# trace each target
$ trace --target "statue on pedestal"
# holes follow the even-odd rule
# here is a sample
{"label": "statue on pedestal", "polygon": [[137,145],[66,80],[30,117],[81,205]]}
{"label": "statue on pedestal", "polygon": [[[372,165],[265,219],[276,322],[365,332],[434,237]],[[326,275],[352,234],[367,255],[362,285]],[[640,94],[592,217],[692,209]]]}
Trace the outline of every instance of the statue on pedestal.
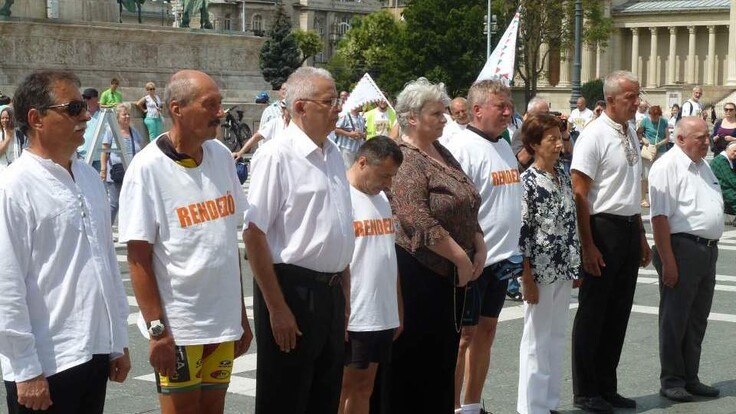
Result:
{"label": "statue on pedestal", "polygon": [[180,27],[189,27],[190,20],[192,14],[198,11],[200,12],[200,28],[213,29],[213,26],[209,19],[208,6],[208,0],[183,0],[183,13]]}
{"label": "statue on pedestal", "polygon": [[10,16],[11,14],[10,7],[14,4],[14,0],[5,0],[4,4],[0,10],[0,16]]}

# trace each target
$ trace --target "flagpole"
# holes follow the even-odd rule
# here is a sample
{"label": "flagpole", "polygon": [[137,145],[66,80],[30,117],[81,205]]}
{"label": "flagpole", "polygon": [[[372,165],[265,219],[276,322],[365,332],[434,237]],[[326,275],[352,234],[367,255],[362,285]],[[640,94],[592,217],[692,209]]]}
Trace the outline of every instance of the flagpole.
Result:
{"label": "flagpole", "polygon": [[492,0],[488,0],[487,3],[486,27],[487,31],[487,51],[486,58],[489,59],[491,52],[491,43],[492,35],[491,31],[492,19]]}

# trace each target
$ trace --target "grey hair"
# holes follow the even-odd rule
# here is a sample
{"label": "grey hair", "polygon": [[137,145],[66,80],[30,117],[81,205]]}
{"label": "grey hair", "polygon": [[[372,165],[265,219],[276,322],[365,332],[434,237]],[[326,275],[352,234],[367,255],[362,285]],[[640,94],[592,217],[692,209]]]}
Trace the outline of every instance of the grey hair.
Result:
{"label": "grey hair", "polygon": [[690,132],[692,128],[692,121],[703,120],[698,116],[683,116],[676,124],[673,134],[677,144],[677,137],[681,135],[685,136],[685,132]]}
{"label": "grey hair", "polygon": [[531,98],[527,105],[527,113],[534,113],[539,111],[536,109],[538,105],[545,104],[549,107],[549,102],[543,98],[538,96],[533,96],[535,97]]}
{"label": "grey hair", "polygon": [[620,83],[623,81],[627,81],[639,84],[639,80],[636,75],[629,71],[622,70],[618,70],[610,73],[606,77],[603,88],[604,94],[606,98],[611,97],[618,95],[621,91],[621,87]]}
{"label": "grey hair", "polygon": [[421,77],[413,81],[408,82],[400,93],[397,98],[395,109],[398,122],[402,130],[407,129],[409,116],[414,115],[418,115],[426,104],[432,102],[442,102],[444,106],[448,106],[450,102],[450,98],[443,83],[434,84],[424,77]]}
{"label": "grey hair", "polygon": [[490,95],[494,95],[501,94],[510,95],[510,88],[500,80],[496,79],[490,79],[477,82],[473,84],[468,92],[468,97],[469,105],[472,109],[475,105],[481,106],[485,105]]}
{"label": "grey hair", "polygon": [[116,115],[120,115],[120,114],[123,110],[127,110],[130,113],[132,105],[128,102],[124,102],[119,104],[115,107]]}
{"label": "grey hair", "polygon": [[164,101],[167,109],[170,106],[171,102],[176,101],[182,106],[187,106],[195,98],[197,91],[195,86],[190,77],[181,75],[177,73],[172,76],[164,91]]}
{"label": "grey hair", "polygon": [[286,82],[288,85],[285,92],[285,99],[288,110],[292,113],[296,113],[294,107],[295,101],[313,98],[317,90],[314,81],[319,78],[327,80],[334,83],[334,80],[330,72],[324,69],[306,66],[299,68],[290,75]]}

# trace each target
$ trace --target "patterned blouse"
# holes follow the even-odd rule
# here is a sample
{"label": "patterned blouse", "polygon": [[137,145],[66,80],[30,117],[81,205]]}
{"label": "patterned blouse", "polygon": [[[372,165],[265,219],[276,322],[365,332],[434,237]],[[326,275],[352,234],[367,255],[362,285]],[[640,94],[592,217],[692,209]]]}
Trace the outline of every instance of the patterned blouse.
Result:
{"label": "patterned blouse", "polygon": [[475,233],[482,233],[478,221],[478,215],[481,199],[473,184],[459,164],[447,149],[437,142],[432,143],[448,165],[447,167],[432,159],[429,155],[410,144],[399,140],[404,159],[393,181],[392,188],[387,194],[394,214],[399,223],[396,239],[397,244],[409,252],[422,264],[436,273],[445,276],[452,276],[454,267],[452,262],[433,252],[428,248],[449,235],[469,254],[473,253]]}
{"label": "patterned blouse", "polygon": [[524,191],[522,206],[522,215],[523,219],[519,246],[524,257],[529,258],[535,282],[539,284],[550,284],[556,281],[577,279],[581,264],[581,252],[576,223],[576,213],[570,178],[560,163],[556,163],[557,178],[545,171],[532,166],[521,175]]}

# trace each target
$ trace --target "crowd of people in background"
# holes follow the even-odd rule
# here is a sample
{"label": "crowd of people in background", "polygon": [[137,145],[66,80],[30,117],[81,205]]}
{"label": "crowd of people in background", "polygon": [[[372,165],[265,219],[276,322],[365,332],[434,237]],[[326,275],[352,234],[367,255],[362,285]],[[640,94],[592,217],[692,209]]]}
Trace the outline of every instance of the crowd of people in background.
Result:
{"label": "crowd of people in background", "polygon": [[[338,92],[329,71],[302,66],[281,87],[279,99],[264,110],[259,130],[234,154],[214,138],[223,116],[222,95],[213,78],[202,72],[186,69],[171,76],[162,100],[151,81],[136,105],[144,114],[148,140],[130,123],[132,104],[124,102],[117,78],[100,94],[93,87],[81,91],[78,77],[66,71],[33,72],[18,85],[12,105],[0,108],[0,251],[0,351],[10,414],[55,407],[60,412],[103,412],[107,380],[124,382],[130,368],[127,332],[128,308],[110,230],[118,215],[120,243],[126,243],[132,284],[139,308],[137,327],[149,341],[148,358],[154,372],[162,413],[222,413],[235,358],[247,352],[254,337],[258,348],[255,413],[487,413],[481,398],[506,296],[523,300],[524,326],[519,349],[518,413],[555,413],[560,404],[565,343],[572,342],[573,405],[587,412],[611,412],[616,408],[636,408],[636,401],[618,393],[618,371],[639,269],[653,263],[660,277],[659,343],[661,395],[677,403],[720,394],[698,378],[701,349],[714,292],[718,242],[736,198],[736,104],[727,102],[721,120],[702,107],[700,87],[665,120],[662,107],[642,101],[637,76],[620,70],[606,76],[602,99],[591,108],[582,96],[569,116],[553,112],[543,97],[530,99],[523,120],[515,113],[510,88],[500,80],[482,80],[470,85],[467,97],[450,98],[443,84],[420,78],[407,83],[393,105],[385,96],[370,107],[342,108],[350,93]],[[254,336],[245,307],[236,227],[242,220],[242,237],[254,279]],[[247,195],[232,162],[254,148]],[[571,338],[565,337],[572,289],[580,289]],[[641,209],[649,209],[655,246],[649,245]],[[102,130],[102,108],[111,108],[115,126]],[[163,112],[171,118],[172,128],[162,132]]]}

